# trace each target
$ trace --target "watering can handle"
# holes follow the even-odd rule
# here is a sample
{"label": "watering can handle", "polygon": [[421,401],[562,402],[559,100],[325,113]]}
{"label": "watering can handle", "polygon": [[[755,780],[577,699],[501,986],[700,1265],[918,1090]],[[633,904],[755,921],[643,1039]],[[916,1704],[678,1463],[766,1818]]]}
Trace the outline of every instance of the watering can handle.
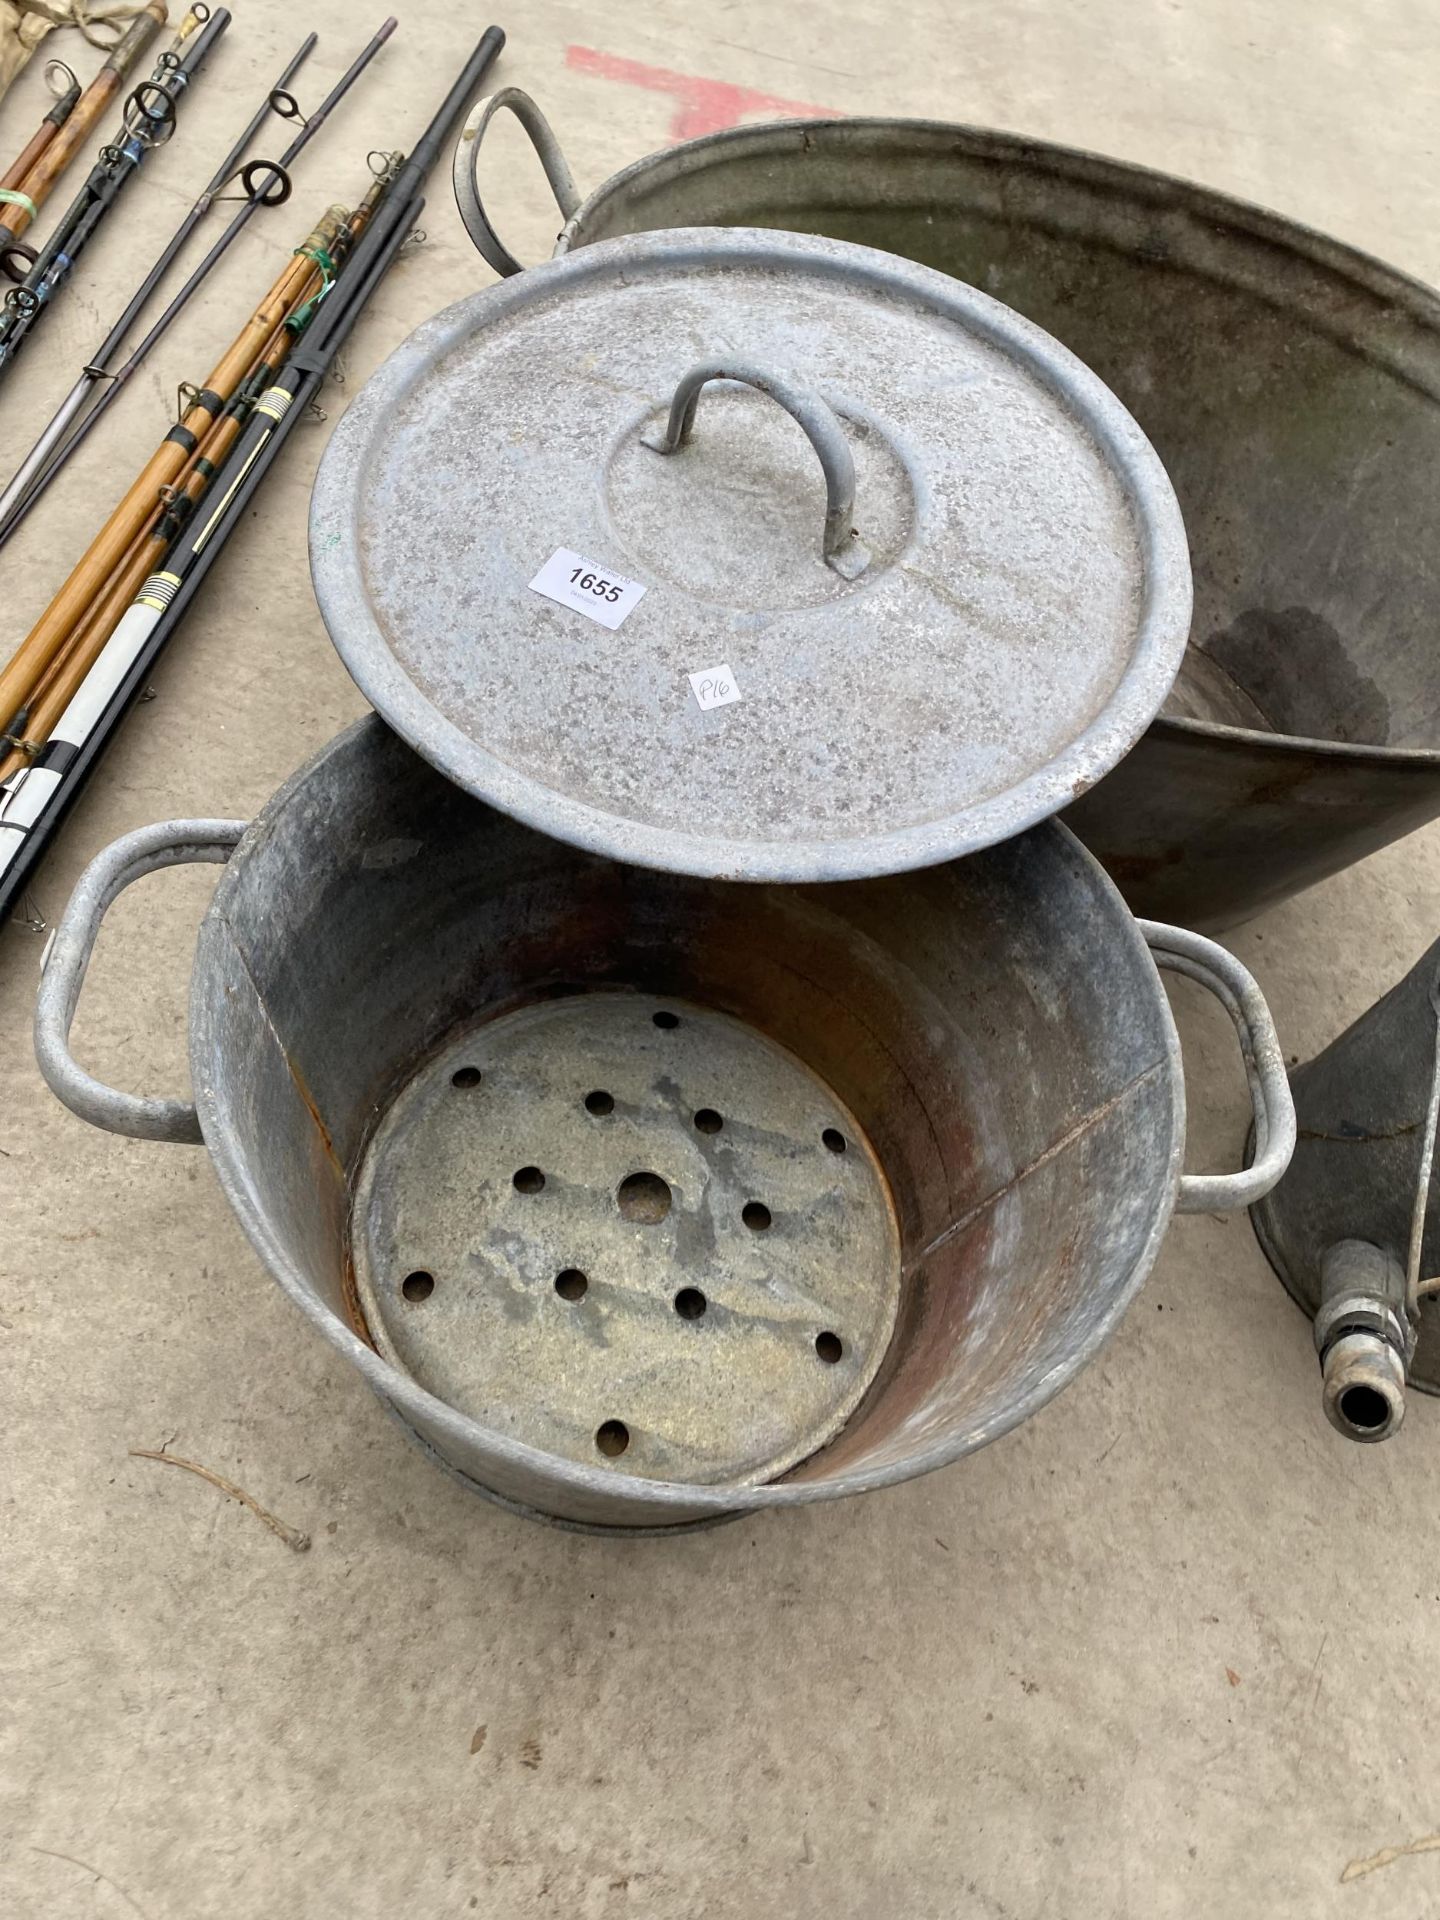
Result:
{"label": "watering can handle", "polygon": [[855,476],[853,458],[836,414],[818,393],[806,386],[777,377],[749,361],[727,358],[698,362],[683,375],[675,389],[665,427],[642,434],[642,444],[663,455],[673,454],[690,440],[701,390],[711,380],[729,380],[747,385],[777,402],[801,426],[820,462],[826,486],[827,499],[821,551],[826,564],[849,580],[863,571],[870,558],[852,524],[855,514]]}
{"label": "watering can handle", "polygon": [[65,1107],[97,1127],[126,1136],[188,1144],[203,1142],[196,1106],[180,1099],[126,1094],[95,1079],[77,1063],[70,1052],[69,1035],[89,962],[106,910],[126,887],[151,872],[193,862],[224,863],[248,824],[233,820],[177,820],[148,826],[126,835],[96,856],[83,873],[43,956],[34,1027],[37,1060],[44,1079]]}
{"label": "watering can handle", "polygon": [[563,220],[568,221],[582,199],[556,136],[537,103],[521,89],[503,88],[481,100],[468,118],[457,141],[453,159],[453,183],[458,209],[469,237],[489,265],[505,278],[523,271],[523,264],[510,253],[493,227],[481,197],[478,176],[478,162],[485,131],[498,109],[505,108],[516,116],[539,157]]}
{"label": "watering can handle", "polygon": [[1228,1175],[1181,1175],[1176,1203],[1176,1212],[1220,1211],[1251,1205],[1270,1191],[1288,1168],[1296,1142],[1296,1117],[1281,1047],[1268,1006],[1259,987],[1246,968],[1222,946],[1191,931],[1140,919],[1138,924],[1158,968],[1184,974],[1214,994],[1229,1015],[1240,1040],[1254,1111],[1254,1157],[1248,1169]]}

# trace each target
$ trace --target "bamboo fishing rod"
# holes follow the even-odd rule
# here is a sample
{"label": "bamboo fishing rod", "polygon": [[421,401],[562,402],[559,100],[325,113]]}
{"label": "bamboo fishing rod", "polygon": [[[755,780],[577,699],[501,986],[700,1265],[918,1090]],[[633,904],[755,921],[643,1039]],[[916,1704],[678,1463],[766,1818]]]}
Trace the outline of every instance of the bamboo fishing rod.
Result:
{"label": "bamboo fishing rod", "polygon": [[[212,484],[209,497],[217,503],[196,515],[163,569],[149,581],[117,629],[41,754],[12,778],[0,796],[0,916],[15,906],[49,843],[186,612],[231,533],[240,522],[304,409],[287,399],[288,384],[268,389],[252,414],[251,428],[264,411],[281,416],[259,446],[251,444],[249,426]],[[505,42],[503,30],[488,28],[406,163],[398,171],[286,366],[303,357],[300,392],[312,396],[413,229],[423,207],[423,183]]]}
{"label": "bamboo fishing rod", "polygon": [[[21,191],[25,186],[27,175],[35,169],[41,157],[70,117],[81,96],[80,82],[62,60],[52,60],[46,63],[45,78],[56,98],[52,106],[42,119],[40,126],[0,178],[0,206],[23,206],[29,199],[29,195]],[[51,78],[57,72],[65,76],[65,85],[57,91]]]}
{"label": "bamboo fishing rod", "polygon": [[313,259],[293,255],[185,410],[128,489],[21,646],[0,673],[0,712],[6,733],[40,677],[112,573],[163,488],[175,483],[202,437],[222,409],[316,267]]}
{"label": "bamboo fishing rod", "polygon": [[166,0],[152,0],[132,21],[107,58],[96,77],[82,93],[62,127],[49,142],[23,182],[23,191],[0,208],[0,265],[23,274],[33,257],[33,250],[16,245],[58,181],[118,93],[125,78],[167,19]]}
{"label": "bamboo fishing rod", "polygon": [[370,63],[397,26],[395,18],[386,19],[312,115],[304,118],[298,133],[277,161],[254,162],[246,171],[249,176],[246,198],[233,218],[126,360],[109,374],[107,385],[91,407],[58,445],[53,443],[44,462],[33,469],[21,493],[12,500],[13,480],[0,497],[0,548],[13,534],[60,471],[122,393],[125,386],[259,207],[280,204],[290,194],[288,168]]}
{"label": "bamboo fishing rod", "polygon": [[32,687],[27,704],[10,726],[11,752],[0,755],[0,785],[43,747],[55,722],[74,697],[120,621],[149,576],[162,561],[216,475],[249,416],[328,289],[348,247],[367,217],[364,201],[355,214],[333,206],[296,252],[315,264],[223,411],[211,424],[176,483],[159,493],[133,539],[57,654]]}
{"label": "bamboo fishing rod", "polygon": [[[58,716],[64,711],[145,581],[161,560],[178,533],[177,508],[200,498],[279,360],[272,346],[253,369],[231,403],[207,433],[180,482],[157,500],[119,563],[66,642],[32,689],[27,706],[12,724],[10,753],[0,756],[0,784],[43,747]],[[276,344],[284,342],[284,328],[277,329]]]}
{"label": "bamboo fishing rod", "polygon": [[[101,682],[89,679],[122,619],[181,534],[215,478],[224,470],[225,458],[292,347],[314,315],[333,282],[333,276],[304,290],[243,384],[205,438],[181,482],[156,509],[99,598],[84,619],[66,649],[36,687],[22,722],[17,720],[12,736],[23,736],[8,757],[0,758],[0,786],[42,752],[64,715],[74,719],[73,704],[84,689],[91,704],[97,699]],[[335,272],[372,214],[386,183],[383,172],[353,215],[331,208],[325,224],[307,239],[306,248],[329,253]],[[397,164],[403,156],[389,156]]]}
{"label": "bamboo fishing rod", "polygon": [[65,435],[100,380],[113,377],[108,368],[173,262],[225,186],[229,183],[269,115],[295,106],[287,88],[317,43],[317,35],[310,33],[286,65],[245,128],[138,287],[109,333],[85,364],[73,386],[0,494],[0,548],[18,527],[22,519],[62,467],[71,450],[60,447]]}
{"label": "bamboo fishing rod", "polygon": [[[273,357],[268,349],[302,301],[313,298],[324,282],[313,260],[326,260],[344,210],[335,210],[307,240],[299,266],[286,273],[226,358],[224,374],[213,376],[209,403],[192,406],[160,450],[167,464],[161,469],[152,462],[129,496],[133,510],[122,519],[113,518],[102,554],[92,554],[94,584],[68,633],[63,636],[49,663],[33,680],[26,702],[27,711],[57,665],[67,657],[80,629],[88,629],[93,618],[97,593],[103,595],[139,534],[153,524],[175,483],[155,479],[159,472],[184,474],[194,459],[217,457],[205,422],[220,399],[213,391],[216,380],[227,390],[253,377],[257,362],[253,343],[270,321],[278,322],[258,357],[263,362]],[[19,724],[19,716],[10,723],[12,736]],[[128,600],[114,612],[117,619]]]}
{"label": "bamboo fishing rod", "polygon": [[[108,650],[114,632],[153,574],[153,569],[175,542],[212,481],[224,471],[225,457],[294,343],[317,313],[353,241],[365,227],[403,155],[389,156],[375,183],[354,213],[333,207],[298,252],[314,256],[325,263],[303,289],[248,378],[204,439],[181,484],[159,503],[79,628],[64,659],[38,685],[23,725],[23,738],[0,763],[0,787],[26,769],[27,781],[0,795],[0,808],[28,781],[28,771],[50,743],[57,726],[74,728],[84,714],[102,711],[112,689],[105,674],[94,671]],[[28,797],[33,804],[47,788],[44,770]],[[0,873],[11,846],[7,835],[0,834]]]}
{"label": "bamboo fishing rod", "polygon": [[151,79],[137,87],[127,99],[118,141],[105,145],[85,184],[19,285],[10,289],[0,310],[0,376],[7,370],[67,280],[84,249],[150,152],[169,138],[176,124],[176,104],[201,70],[231,17],[223,6],[213,13],[204,4],[191,7],[172,46],[162,54]]}

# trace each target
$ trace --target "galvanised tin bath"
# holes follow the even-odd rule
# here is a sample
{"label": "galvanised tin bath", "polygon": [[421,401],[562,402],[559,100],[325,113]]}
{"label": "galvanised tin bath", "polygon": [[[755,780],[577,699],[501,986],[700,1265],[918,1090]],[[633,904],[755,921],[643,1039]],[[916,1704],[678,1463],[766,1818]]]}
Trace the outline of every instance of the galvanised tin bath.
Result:
{"label": "galvanised tin bath", "polygon": [[1152,441],[1176,487],[1189,535],[1196,595],[1189,653],[1174,692],[1133,753],[1066,813],[1138,911],[1214,928],[1236,923],[1396,839],[1440,813],[1440,677],[1435,668],[1437,487],[1440,464],[1440,296],[1411,277],[1289,219],[1150,170],[1021,136],[940,122],[861,119],[746,126],[653,153],[581,198],[534,103],[510,89],[476,110],[456,150],[456,192],[473,239],[500,273],[518,269],[481,203],[473,175],[486,121],[500,104],[517,110],[541,148],[566,217],[557,251],[669,226],[771,228],[838,236],[921,262],[994,295],[1062,340],[1116,392]]}

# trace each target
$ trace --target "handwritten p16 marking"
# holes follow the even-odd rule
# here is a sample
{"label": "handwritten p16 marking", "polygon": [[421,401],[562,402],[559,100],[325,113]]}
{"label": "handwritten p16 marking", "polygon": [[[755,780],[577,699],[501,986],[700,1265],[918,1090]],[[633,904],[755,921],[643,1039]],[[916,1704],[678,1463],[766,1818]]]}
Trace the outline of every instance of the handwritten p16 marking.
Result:
{"label": "handwritten p16 marking", "polygon": [[735,678],[728,664],[688,675],[697,704],[703,712],[739,701],[742,697],[735,683]]}

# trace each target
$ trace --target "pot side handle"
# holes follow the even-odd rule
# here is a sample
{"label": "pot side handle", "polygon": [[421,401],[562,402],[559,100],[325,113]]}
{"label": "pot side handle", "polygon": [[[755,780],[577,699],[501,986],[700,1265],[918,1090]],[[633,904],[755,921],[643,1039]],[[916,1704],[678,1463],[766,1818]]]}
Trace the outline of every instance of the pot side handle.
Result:
{"label": "pot side handle", "polygon": [[489,265],[504,278],[523,272],[523,267],[499,238],[485,208],[479,187],[478,164],[485,131],[497,111],[504,107],[515,115],[537,152],[564,223],[577,210],[581,197],[559,142],[542,111],[530,96],[518,88],[502,88],[479,102],[465,123],[456,144],[453,159],[453,183],[458,210],[469,237]]}
{"label": "pot side handle", "polygon": [[1254,1112],[1254,1157],[1250,1166],[1237,1174],[1181,1175],[1176,1203],[1176,1212],[1220,1211],[1252,1205],[1270,1191],[1288,1168],[1296,1143],[1296,1117],[1280,1042],[1265,998],[1250,972],[1222,946],[1191,931],[1141,919],[1137,923],[1159,968],[1186,975],[1213,994],[1228,1014],[1239,1036]]}
{"label": "pot side handle", "polygon": [[125,836],[95,856],[80,878],[44,957],[34,1025],[35,1051],[42,1076],[60,1101],[79,1117],[104,1130],[131,1137],[189,1144],[203,1142],[196,1107],[186,1100],[123,1093],[95,1079],[77,1063],[70,1052],[69,1034],[93,949],[106,911],[124,888],[148,874],[172,866],[198,862],[225,863],[248,824],[237,820],[175,820],[144,827]]}

